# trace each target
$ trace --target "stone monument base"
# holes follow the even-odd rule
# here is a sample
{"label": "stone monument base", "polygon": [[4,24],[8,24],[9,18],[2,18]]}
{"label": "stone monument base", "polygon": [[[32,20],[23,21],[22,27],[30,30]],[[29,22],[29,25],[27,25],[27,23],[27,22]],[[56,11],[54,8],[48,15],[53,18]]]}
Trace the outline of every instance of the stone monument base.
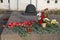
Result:
{"label": "stone monument base", "polygon": [[30,34],[29,37],[21,37],[17,34],[2,34],[1,36],[1,40],[60,40],[60,34]]}

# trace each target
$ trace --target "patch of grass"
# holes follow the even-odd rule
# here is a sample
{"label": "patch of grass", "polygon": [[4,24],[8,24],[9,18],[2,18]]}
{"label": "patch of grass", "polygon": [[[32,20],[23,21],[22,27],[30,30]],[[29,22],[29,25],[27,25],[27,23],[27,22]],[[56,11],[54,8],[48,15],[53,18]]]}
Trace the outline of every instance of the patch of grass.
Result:
{"label": "patch of grass", "polygon": [[0,13],[1,15],[4,11],[5,10],[0,9]]}
{"label": "patch of grass", "polygon": [[49,11],[45,11],[45,13],[51,14],[55,14],[60,15],[60,10],[47,10]]}

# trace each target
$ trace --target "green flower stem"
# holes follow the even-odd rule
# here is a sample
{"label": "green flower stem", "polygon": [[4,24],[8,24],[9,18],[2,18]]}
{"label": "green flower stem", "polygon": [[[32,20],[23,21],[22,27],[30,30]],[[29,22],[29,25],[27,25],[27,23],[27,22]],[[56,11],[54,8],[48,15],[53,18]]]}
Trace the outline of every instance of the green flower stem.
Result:
{"label": "green flower stem", "polygon": [[22,36],[27,36],[27,32],[22,28],[24,27],[15,27],[15,29],[14,27],[15,31],[19,33],[21,37]]}
{"label": "green flower stem", "polygon": [[34,28],[32,28],[32,30],[37,32],[38,33],[40,32]]}

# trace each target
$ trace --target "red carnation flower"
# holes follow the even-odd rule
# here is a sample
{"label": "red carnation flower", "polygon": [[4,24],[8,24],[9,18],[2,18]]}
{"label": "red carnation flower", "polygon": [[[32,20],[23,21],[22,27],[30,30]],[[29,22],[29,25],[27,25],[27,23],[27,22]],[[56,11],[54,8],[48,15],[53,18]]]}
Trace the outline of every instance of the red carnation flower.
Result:
{"label": "red carnation flower", "polygon": [[15,22],[15,26],[19,26],[20,22]]}
{"label": "red carnation flower", "polygon": [[32,26],[32,22],[28,22],[28,25],[31,26]]}
{"label": "red carnation flower", "polygon": [[14,28],[15,25],[11,25],[11,28]]}
{"label": "red carnation flower", "polygon": [[21,26],[21,23],[19,23],[19,26]]}
{"label": "red carnation flower", "polygon": [[16,25],[15,21],[14,23],[13,21],[13,25]]}
{"label": "red carnation flower", "polygon": [[21,26],[26,26],[27,25],[27,21],[23,21],[21,24]]}
{"label": "red carnation flower", "polygon": [[8,23],[8,28],[12,27],[11,26],[11,23]]}
{"label": "red carnation flower", "polygon": [[8,28],[10,28],[12,26],[8,24]]}
{"label": "red carnation flower", "polygon": [[26,25],[23,23],[20,25],[24,27]]}
{"label": "red carnation flower", "polygon": [[16,25],[12,22],[10,23],[8,23],[8,28],[12,28]]}
{"label": "red carnation flower", "polygon": [[27,24],[27,21],[23,21],[22,23]]}

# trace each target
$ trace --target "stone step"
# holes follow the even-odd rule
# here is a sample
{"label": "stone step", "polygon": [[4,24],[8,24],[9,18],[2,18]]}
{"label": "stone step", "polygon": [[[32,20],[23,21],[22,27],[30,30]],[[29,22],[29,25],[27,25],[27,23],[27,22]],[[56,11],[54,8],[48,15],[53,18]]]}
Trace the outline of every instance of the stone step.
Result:
{"label": "stone step", "polygon": [[1,40],[60,40],[60,34],[36,34],[32,33],[34,34],[29,34],[29,36],[27,37],[21,37],[17,34],[13,33],[15,34],[2,34],[1,36]]}

